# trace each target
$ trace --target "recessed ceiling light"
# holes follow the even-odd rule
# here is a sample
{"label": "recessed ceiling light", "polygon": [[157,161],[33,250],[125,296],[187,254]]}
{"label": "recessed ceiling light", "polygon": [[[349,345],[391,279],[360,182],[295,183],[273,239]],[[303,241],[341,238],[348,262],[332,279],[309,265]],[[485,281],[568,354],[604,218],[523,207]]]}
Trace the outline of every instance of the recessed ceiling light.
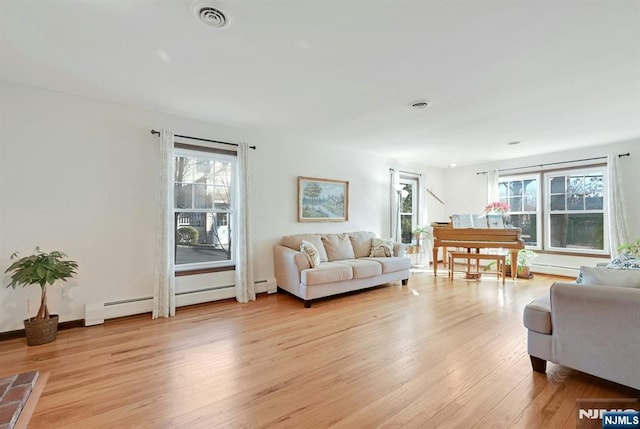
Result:
{"label": "recessed ceiling light", "polygon": [[454,162],[451,163],[447,166],[450,168],[456,167],[457,164]]}
{"label": "recessed ceiling light", "polygon": [[427,108],[429,104],[430,104],[428,100],[417,100],[412,102],[408,105],[412,108],[418,110]]}
{"label": "recessed ceiling light", "polygon": [[521,143],[521,141],[511,141],[513,142],[508,142],[507,145],[517,145]]}

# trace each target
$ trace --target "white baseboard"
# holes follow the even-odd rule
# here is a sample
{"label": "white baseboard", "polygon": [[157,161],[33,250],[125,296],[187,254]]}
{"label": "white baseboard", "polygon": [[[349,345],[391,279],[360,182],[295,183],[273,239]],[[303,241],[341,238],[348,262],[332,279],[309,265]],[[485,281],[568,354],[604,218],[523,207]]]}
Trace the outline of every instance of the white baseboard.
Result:
{"label": "white baseboard", "polygon": [[[153,297],[142,297],[140,298],[123,301],[105,303],[89,304],[85,305],[85,326],[91,326],[101,324],[106,320],[121,317],[153,312]],[[228,285],[220,287],[184,292],[176,294],[176,307],[180,307],[227,299],[235,298],[235,285]],[[255,281],[255,286],[256,293],[273,293],[277,291],[277,288],[275,279]]]}
{"label": "white baseboard", "polygon": [[545,264],[533,264],[530,268],[531,272],[538,273],[556,275],[576,278],[579,273],[579,267],[573,267],[557,265]]}

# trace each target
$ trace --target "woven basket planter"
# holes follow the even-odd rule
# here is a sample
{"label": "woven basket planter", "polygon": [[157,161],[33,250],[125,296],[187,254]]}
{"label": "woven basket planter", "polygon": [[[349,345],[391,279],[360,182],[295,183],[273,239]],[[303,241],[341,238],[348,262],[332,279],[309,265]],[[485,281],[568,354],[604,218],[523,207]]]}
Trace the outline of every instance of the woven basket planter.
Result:
{"label": "woven basket planter", "polygon": [[27,337],[27,344],[31,346],[34,345],[46,344],[55,340],[57,336],[58,320],[58,315],[50,315],[48,319],[35,318],[24,320],[26,339]]}

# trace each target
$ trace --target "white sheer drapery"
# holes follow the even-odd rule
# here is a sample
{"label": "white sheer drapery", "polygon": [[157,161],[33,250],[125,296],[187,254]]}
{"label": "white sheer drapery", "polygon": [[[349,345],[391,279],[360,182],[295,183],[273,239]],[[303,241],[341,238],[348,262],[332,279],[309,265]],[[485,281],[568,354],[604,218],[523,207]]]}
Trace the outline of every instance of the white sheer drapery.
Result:
{"label": "white sheer drapery", "polygon": [[499,200],[499,191],[498,187],[499,173],[497,170],[491,170],[487,172],[487,202],[488,204]]}
{"label": "white sheer drapery", "polygon": [[624,188],[621,172],[619,167],[620,159],[618,155],[614,154],[609,154],[607,158],[607,163],[609,184],[608,191],[609,242],[611,255],[617,255],[617,248],[623,244],[629,242],[627,224],[625,213]]}
{"label": "white sheer drapery", "polygon": [[400,184],[400,174],[398,170],[394,169],[390,169],[390,235],[394,242],[401,242],[400,210],[400,204],[399,193],[397,189]]}
{"label": "white sheer drapery", "polygon": [[156,263],[154,297],[153,304],[152,318],[175,316],[175,302],[174,243],[175,239],[173,214],[174,204],[173,177],[174,133],[163,129],[160,133],[160,151],[161,155],[160,184],[160,195],[158,213]]}
{"label": "white sheer drapery", "polygon": [[238,192],[236,192],[237,221],[236,266],[235,274],[236,290],[236,298],[238,302],[245,303],[256,299],[253,268],[253,255],[251,225],[251,207],[250,180],[249,143],[240,143],[238,146]]}

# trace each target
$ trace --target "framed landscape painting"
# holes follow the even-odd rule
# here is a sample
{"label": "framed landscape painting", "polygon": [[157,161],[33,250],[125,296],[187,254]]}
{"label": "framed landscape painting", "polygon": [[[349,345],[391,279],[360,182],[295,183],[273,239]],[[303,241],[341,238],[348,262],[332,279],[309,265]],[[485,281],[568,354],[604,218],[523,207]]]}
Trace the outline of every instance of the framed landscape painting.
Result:
{"label": "framed landscape painting", "polygon": [[349,181],[344,181],[313,178],[298,176],[298,222],[343,222],[348,220],[348,211]]}

